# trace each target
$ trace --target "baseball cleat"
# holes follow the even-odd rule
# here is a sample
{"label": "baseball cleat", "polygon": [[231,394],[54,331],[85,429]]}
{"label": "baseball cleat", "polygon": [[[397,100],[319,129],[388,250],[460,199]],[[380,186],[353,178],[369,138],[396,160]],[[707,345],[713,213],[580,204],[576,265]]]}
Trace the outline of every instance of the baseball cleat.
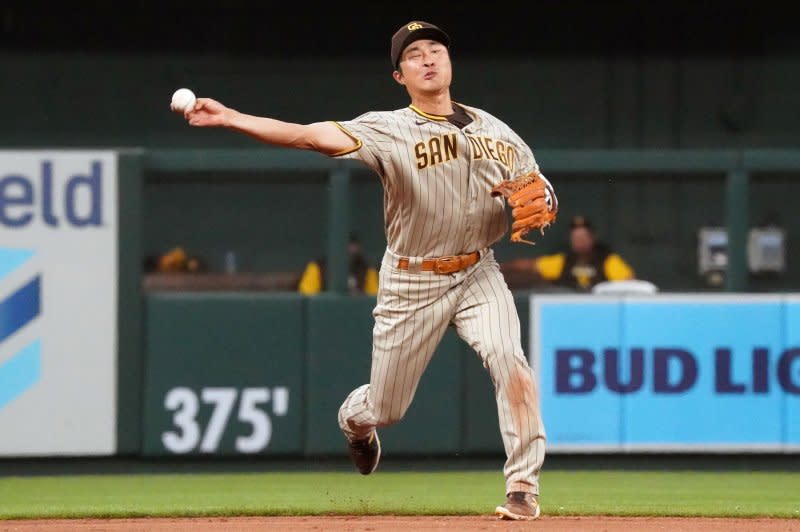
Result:
{"label": "baseball cleat", "polygon": [[381,445],[376,431],[373,431],[368,438],[348,442],[348,447],[351,459],[360,473],[364,475],[368,475],[376,470],[381,456]]}
{"label": "baseball cleat", "polygon": [[506,503],[496,507],[495,513],[500,519],[511,520],[536,520],[540,515],[540,508],[536,496],[532,494],[524,492],[512,492],[508,494]]}

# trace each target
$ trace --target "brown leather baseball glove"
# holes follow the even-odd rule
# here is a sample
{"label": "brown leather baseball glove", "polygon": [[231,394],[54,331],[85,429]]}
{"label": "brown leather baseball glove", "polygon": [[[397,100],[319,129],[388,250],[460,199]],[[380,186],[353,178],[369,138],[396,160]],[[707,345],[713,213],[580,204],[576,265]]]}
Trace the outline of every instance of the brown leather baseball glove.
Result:
{"label": "brown leather baseball glove", "polygon": [[502,181],[493,187],[491,195],[495,197],[501,195],[506,198],[507,203],[512,209],[513,221],[510,240],[514,242],[522,242],[534,245],[534,242],[523,238],[530,231],[537,229],[543,234],[545,228],[555,221],[558,209],[558,202],[551,184],[537,169],[526,174],[520,175],[512,179]]}

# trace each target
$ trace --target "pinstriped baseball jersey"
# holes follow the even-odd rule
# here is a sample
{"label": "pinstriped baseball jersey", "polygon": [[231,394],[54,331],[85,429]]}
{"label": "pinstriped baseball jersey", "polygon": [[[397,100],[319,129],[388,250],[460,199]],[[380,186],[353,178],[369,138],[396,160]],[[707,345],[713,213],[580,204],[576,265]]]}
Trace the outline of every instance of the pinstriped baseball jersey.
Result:
{"label": "pinstriped baseball jersey", "polygon": [[444,117],[427,114],[412,106],[394,111],[370,112],[350,121],[336,123],[358,143],[353,150],[334,156],[361,160],[381,177],[384,187],[384,209],[387,244],[389,249],[401,255],[413,257],[440,257],[484,249],[499,240],[508,230],[504,199],[490,196],[491,187],[500,181],[537,168],[531,149],[503,122],[485,111],[461,105],[474,121],[461,130]]}

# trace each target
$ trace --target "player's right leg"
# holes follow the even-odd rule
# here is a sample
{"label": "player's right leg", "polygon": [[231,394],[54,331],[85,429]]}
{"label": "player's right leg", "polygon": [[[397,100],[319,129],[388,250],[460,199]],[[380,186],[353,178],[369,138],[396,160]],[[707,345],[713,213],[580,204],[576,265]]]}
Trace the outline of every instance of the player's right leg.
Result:
{"label": "player's right leg", "polygon": [[372,360],[369,384],[362,385],[351,392],[340,407],[338,418],[340,427],[349,442],[351,456],[362,475],[374,471],[380,456],[380,445],[375,429],[395,423],[404,416],[415,394],[419,381],[447,327],[457,299],[450,291],[455,282],[448,276],[442,276],[429,272],[412,273],[394,268],[385,261],[381,269],[380,288],[377,305],[373,313],[374,319]]}

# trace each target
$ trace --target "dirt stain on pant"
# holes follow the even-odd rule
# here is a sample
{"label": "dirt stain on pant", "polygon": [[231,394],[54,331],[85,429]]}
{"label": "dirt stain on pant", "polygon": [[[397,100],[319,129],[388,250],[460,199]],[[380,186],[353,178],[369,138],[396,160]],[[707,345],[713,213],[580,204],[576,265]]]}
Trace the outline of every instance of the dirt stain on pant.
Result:
{"label": "dirt stain on pant", "polygon": [[518,437],[521,441],[529,440],[532,435],[530,432],[535,432],[536,428],[532,426],[536,419],[535,409],[538,408],[538,399],[534,387],[530,370],[524,367],[516,366],[512,374],[508,386],[508,391],[507,395],[516,433]]}

